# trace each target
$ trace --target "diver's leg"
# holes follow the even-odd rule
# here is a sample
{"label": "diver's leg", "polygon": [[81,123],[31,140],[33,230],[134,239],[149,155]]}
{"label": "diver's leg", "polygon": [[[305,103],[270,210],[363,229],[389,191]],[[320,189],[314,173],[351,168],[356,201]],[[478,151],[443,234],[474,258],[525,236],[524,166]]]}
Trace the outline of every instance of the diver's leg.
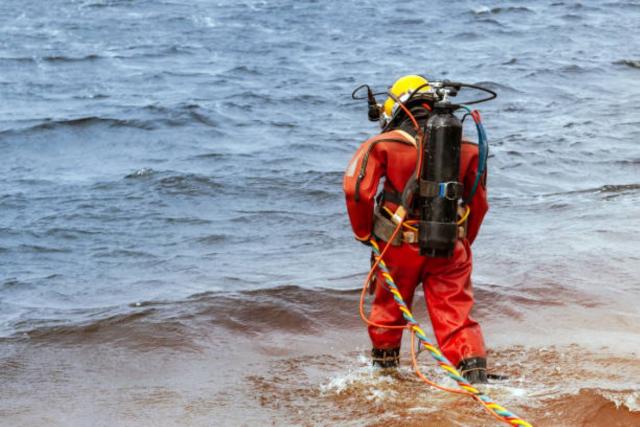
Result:
{"label": "diver's leg", "polygon": [[424,280],[425,299],[436,338],[441,350],[453,365],[459,367],[467,379],[474,382],[486,382],[486,352],[482,332],[480,326],[470,315],[474,302],[471,281],[472,259],[470,246],[466,240],[461,240],[457,242],[452,258],[427,258]]}
{"label": "diver's leg", "polygon": [[[417,249],[408,244],[403,244],[399,246],[392,246],[385,255],[384,261],[407,306],[411,307],[414,291],[420,278],[421,260],[417,253]],[[369,326],[368,331],[373,345],[372,356],[374,366],[387,367],[398,366],[399,352],[402,336],[402,329],[389,329],[381,327]],[[370,314],[369,320],[381,325],[405,325],[406,323],[391,292],[379,268],[375,280],[375,295]],[[381,249],[385,248],[383,243]]]}

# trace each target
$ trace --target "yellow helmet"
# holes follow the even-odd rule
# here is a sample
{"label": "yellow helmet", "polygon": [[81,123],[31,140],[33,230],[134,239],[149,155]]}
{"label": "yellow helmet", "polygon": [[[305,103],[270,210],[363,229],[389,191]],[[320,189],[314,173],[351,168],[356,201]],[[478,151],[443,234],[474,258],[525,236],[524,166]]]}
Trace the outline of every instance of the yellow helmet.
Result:
{"label": "yellow helmet", "polygon": [[[427,81],[424,77],[417,75],[407,75],[400,78],[394,83],[389,91],[396,99],[403,101],[407,99],[412,93],[418,89],[418,93],[427,92],[431,89]],[[386,119],[390,120],[394,113],[397,107],[397,103],[390,95],[385,102],[383,107],[383,111]]]}

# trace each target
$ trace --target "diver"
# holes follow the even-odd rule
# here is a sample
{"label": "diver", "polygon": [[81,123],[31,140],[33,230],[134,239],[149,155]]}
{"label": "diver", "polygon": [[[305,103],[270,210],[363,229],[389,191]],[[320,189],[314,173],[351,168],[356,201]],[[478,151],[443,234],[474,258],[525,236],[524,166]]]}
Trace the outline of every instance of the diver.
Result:
{"label": "diver", "polygon": [[[366,244],[374,236],[382,249],[390,244],[384,259],[408,307],[412,305],[415,288],[422,283],[429,315],[440,350],[470,383],[487,383],[486,352],[481,327],[470,315],[474,302],[471,280],[472,264],[472,246],[488,208],[486,192],[486,170],[478,172],[480,163],[479,146],[461,136],[461,124],[457,158],[455,173],[458,187],[448,185],[445,189],[447,199],[454,200],[454,234],[449,250],[439,254],[436,250],[426,253],[420,246],[421,235],[416,227],[404,226],[389,244],[394,229],[393,214],[403,203],[407,187],[418,164],[421,131],[434,111],[433,83],[419,75],[407,75],[397,80],[392,86],[384,103],[376,114],[372,93],[369,89],[370,110],[369,115],[371,121],[379,116],[383,131],[363,143],[350,161],[344,176],[343,184],[349,218],[356,239]],[[369,285],[374,297],[369,320],[381,325],[402,325],[406,323],[379,269]],[[398,367],[402,329],[388,329],[369,326],[368,331],[373,347],[371,353],[373,365],[382,368]],[[420,216],[420,208],[412,202],[407,210],[407,219],[416,223]],[[436,162],[427,155],[423,162]]]}

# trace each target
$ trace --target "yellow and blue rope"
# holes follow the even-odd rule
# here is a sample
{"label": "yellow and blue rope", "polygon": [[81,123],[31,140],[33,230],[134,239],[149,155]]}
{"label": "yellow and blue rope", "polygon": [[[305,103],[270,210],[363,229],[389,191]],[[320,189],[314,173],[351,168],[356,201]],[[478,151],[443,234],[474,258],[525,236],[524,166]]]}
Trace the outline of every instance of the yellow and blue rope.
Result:
{"label": "yellow and blue rope", "polygon": [[486,409],[500,420],[510,425],[517,426],[532,427],[532,425],[498,404],[492,401],[490,397],[480,391],[468,382],[434,344],[431,343],[407,306],[384,261],[381,257],[380,248],[375,240],[371,239],[370,241],[374,254],[378,260],[378,266],[386,283],[404,318],[408,322],[408,327],[418,339],[423,347],[428,350],[431,355],[450,378],[454,380],[458,386],[481,403]]}

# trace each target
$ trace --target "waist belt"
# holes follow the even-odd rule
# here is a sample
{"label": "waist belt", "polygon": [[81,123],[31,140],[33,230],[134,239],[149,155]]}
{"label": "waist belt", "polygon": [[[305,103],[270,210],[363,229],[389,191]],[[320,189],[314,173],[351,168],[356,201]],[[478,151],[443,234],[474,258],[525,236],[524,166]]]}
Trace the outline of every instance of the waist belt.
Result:
{"label": "waist belt", "polygon": [[[374,218],[373,233],[377,238],[387,242],[389,242],[397,226],[394,222],[384,215],[379,206],[377,206],[374,211]],[[395,238],[390,242],[392,246],[399,246],[403,243],[416,244],[418,243],[419,231],[402,229],[404,230],[399,231]],[[458,226],[458,237],[463,240],[466,236],[467,221],[466,221]],[[464,212],[463,208],[459,206],[459,215],[463,216]]]}
{"label": "waist belt", "polygon": [[[374,212],[374,219],[373,234],[378,238],[386,242],[390,241],[391,237],[397,226],[397,225],[381,213],[379,207]],[[399,246],[403,243],[408,243],[413,244],[418,243],[418,232],[411,230],[401,230],[390,243],[393,246]]]}

